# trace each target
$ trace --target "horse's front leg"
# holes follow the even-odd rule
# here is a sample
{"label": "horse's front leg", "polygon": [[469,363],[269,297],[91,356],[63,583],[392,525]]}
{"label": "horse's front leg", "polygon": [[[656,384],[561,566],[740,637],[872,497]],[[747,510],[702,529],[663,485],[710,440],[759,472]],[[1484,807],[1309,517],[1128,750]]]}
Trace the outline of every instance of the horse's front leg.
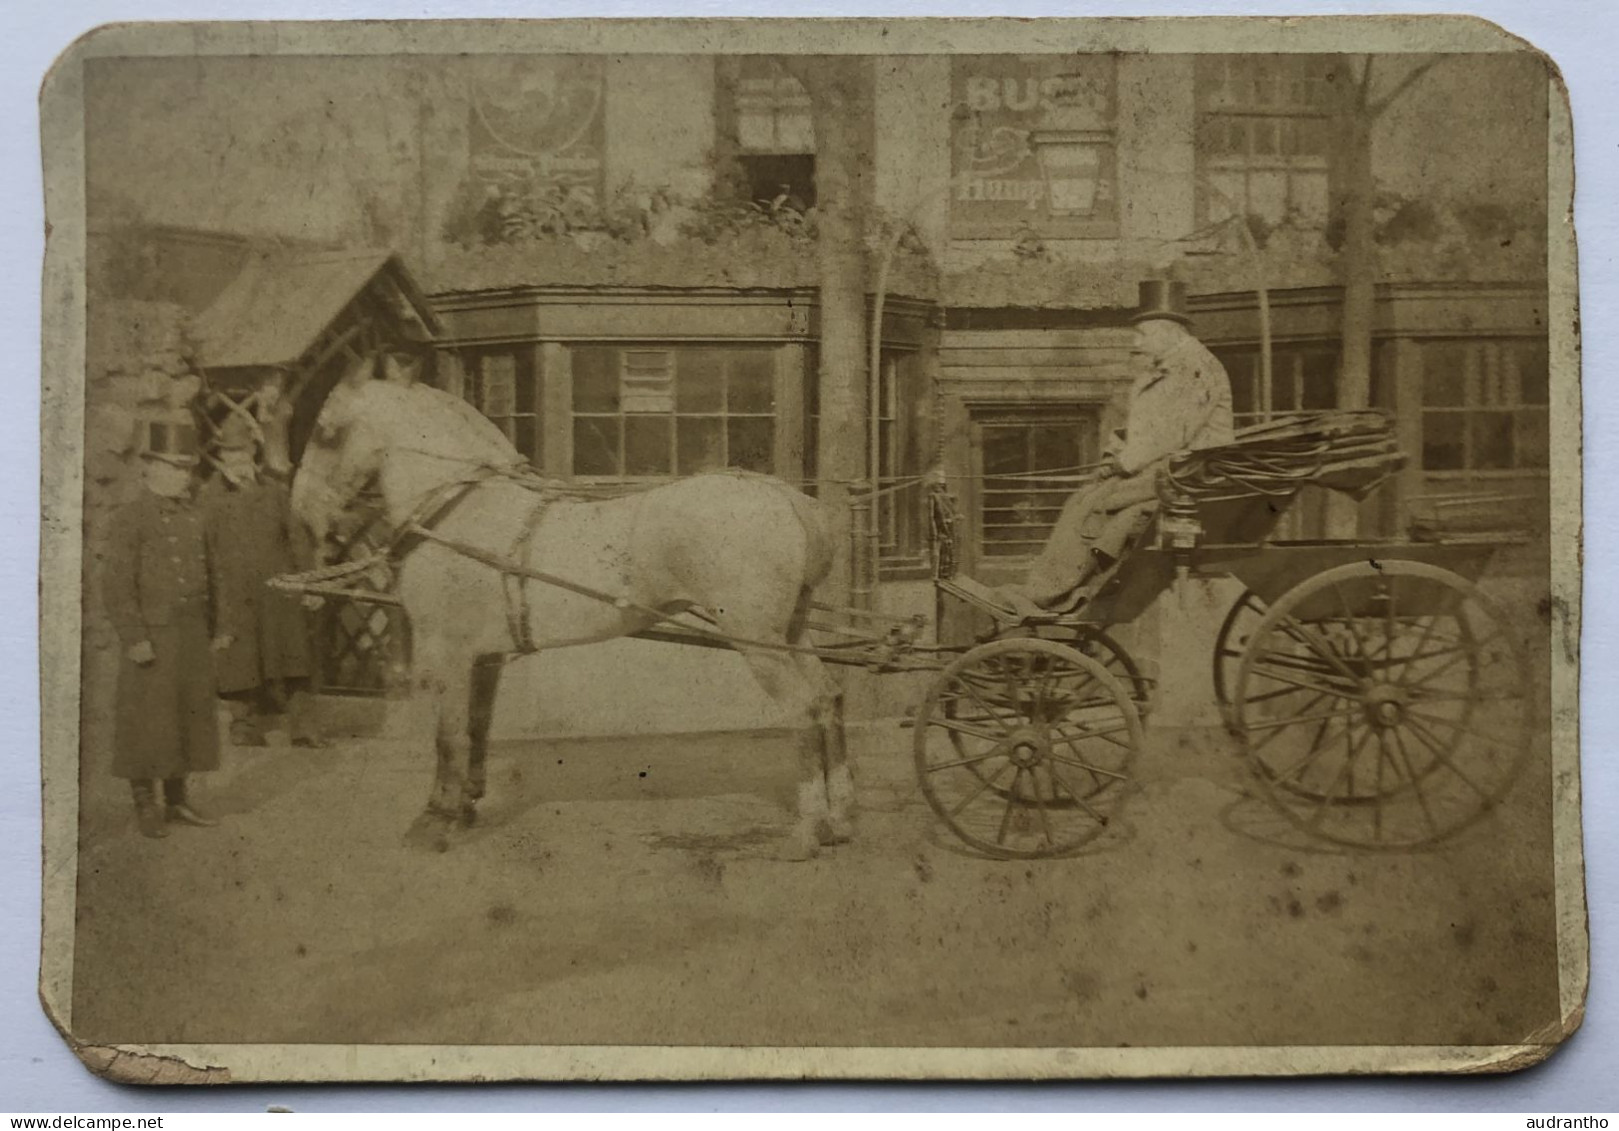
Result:
{"label": "horse's front leg", "polygon": [[474,663],[470,689],[468,730],[470,741],[468,772],[464,794],[463,819],[468,826],[474,822],[476,804],[486,793],[488,736],[493,720],[495,699],[506,657],[499,654],[481,657]]}
{"label": "horse's front leg", "polygon": [[436,768],[434,783],[425,809],[414,821],[405,838],[408,845],[442,852],[448,849],[452,832],[466,821],[466,789],[472,745],[469,729],[472,664],[467,662],[444,669],[428,668],[418,682],[418,689],[429,697],[432,706]]}

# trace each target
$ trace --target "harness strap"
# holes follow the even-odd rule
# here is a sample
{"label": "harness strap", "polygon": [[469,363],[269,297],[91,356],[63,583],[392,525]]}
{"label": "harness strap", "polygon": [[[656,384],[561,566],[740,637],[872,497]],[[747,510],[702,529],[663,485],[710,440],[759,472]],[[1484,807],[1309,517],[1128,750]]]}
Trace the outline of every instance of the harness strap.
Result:
{"label": "harness strap", "polygon": [[[500,575],[506,598],[508,624],[517,652],[530,655],[538,649],[534,641],[525,577],[503,569]],[[511,561],[527,570],[534,538],[551,501],[550,497],[542,494],[530,512],[508,555]]]}

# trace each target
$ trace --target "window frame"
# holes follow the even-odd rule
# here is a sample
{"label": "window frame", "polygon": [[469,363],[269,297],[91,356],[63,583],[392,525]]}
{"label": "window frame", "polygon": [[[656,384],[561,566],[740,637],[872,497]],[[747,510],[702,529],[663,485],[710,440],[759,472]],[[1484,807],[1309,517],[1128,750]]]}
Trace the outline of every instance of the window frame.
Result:
{"label": "window frame", "polygon": [[[1330,218],[1330,170],[1334,112],[1330,76],[1341,64],[1337,56],[1312,54],[1254,55],[1199,55],[1195,63],[1194,96],[1195,106],[1196,218],[1199,225],[1220,221],[1233,214],[1259,215],[1271,224],[1302,221],[1311,227],[1325,227]],[[1235,68],[1248,68],[1250,88],[1258,84],[1265,69],[1272,69],[1269,81],[1278,94],[1302,84],[1308,90],[1313,83],[1320,95],[1317,101],[1274,98],[1267,102],[1251,95],[1249,100],[1220,98],[1210,101],[1210,86],[1224,88],[1236,85]],[[1268,175],[1283,177],[1283,210],[1281,216],[1271,216],[1254,205],[1254,179]],[[1282,133],[1289,126],[1296,136],[1303,122],[1319,132],[1321,153],[1283,152]],[[1245,152],[1237,153],[1211,147],[1211,133],[1217,129],[1231,130],[1240,122],[1244,130]],[[1252,125],[1265,122],[1277,123],[1275,153],[1254,152]],[[1228,204],[1212,199],[1212,182],[1218,177],[1241,177],[1241,196]],[[1297,206],[1304,180],[1317,184],[1320,207],[1316,212]],[[1218,80],[1209,77],[1216,68],[1221,72]]]}
{"label": "window frame", "polygon": [[[776,379],[781,344],[749,341],[624,342],[611,340],[565,342],[569,355],[569,388],[570,480],[588,484],[645,483],[669,481],[705,471],[714,471],[738,466],[731,461],[731,420],[761,420],[768,422],[768,457],[765,468],[748,468],[768,474],[778,474],[783,455],[776,433],[781,412]],[[770,412],[732,411],[730,393],[732,374],[728,365],[723,372],[721,405],[717,411],[682,411],[680,405],[680,353],[754,354],[764,365]],[[629,412],[624,409],[623,392],[629,355],[665,354],[669,403],[668,410]],[[577,397],[579,377],[577,365],[582,350],[600,350],[616,355],[620,388],[618,407],[613,411],[579,410]],[[635,417],[669,420],[668,472],[628,473],[627,421]],[[724,445],[723,464],[689,471],[680,467],[680,423],[681,419],[712,419],[721,421],[719,435]],[[580,472],[578,430],[580,420],[612,420],[617,422],[616,473]]]}
{"label": "window frame", "polygon": [[[1435,481],[1470,481],[1549,476],[1549,459],[1544,463],[1519,463],[1523,428],[1534,417],[1542,418],[1539,451],[1549,456],[1550,430],[1550,402],[1523,401],[1521,356],[1514,362],[1509,374],[1517,380],[1516,400],[1475,400],[1485,382],[1505,380],[1505,358],[1518,351],[1537,350],[1549,387],[1549,355],[1545,339],[1521,336],[1499,337],[1446,336],[1425,338],[1419,341],[1420,379],[1410,403],[1416,417],[1417,450],[1414,461],[1423,478]],[[1474,419],[1482,415],[1507,413],[1512,421],[1513,465],[1508,467],[1471,467],[1474,444]],[[1433,346],[1461,347],[1465,352],[1460,405],[1429,405],[1426,400],[1434,359]],[[1428,466],[1427,423],[1431,415],[1462,418],[1463,466],[1438,468]]]}
{"label": "window frame", "polygon": [[[1038,401],[998,400],[968,404],[970,472],[970,499],[966,508],[971,532],[973,559],[984,574],[1022,570],[1036,557],[1056,522],[1055,516],[1038,540],[1024,539],[1020,542],[1033,547],[1028,553],[1010,554],[990,553],[985,520],[991,476],[986,474],[984,464],[985,428],[1070,422],[1082,429],[1079,441],[1080,467],[1100,460],[1107,404],[1078,397]],[[1047,508],[1060,514],[1061,506],[1079,487],[1079,483],[1038,489],[1061,498],[1055,507]],[[1044,469],[1057,473],[1059,469]]]}

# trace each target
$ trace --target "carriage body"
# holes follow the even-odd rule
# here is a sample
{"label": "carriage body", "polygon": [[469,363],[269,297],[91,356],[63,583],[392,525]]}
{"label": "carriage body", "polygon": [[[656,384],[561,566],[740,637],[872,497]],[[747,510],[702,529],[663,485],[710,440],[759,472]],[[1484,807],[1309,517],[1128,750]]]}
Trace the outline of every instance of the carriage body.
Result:
{"label": "carriage body", "polygon": [[[1525,653],[1507,619],[1476,583],[1501,547],[1526,540],[1522,532],[1497,528],[1456,533],[1430,522],[1409,540],[1324,539],[1282,542],[1271,538],[1303,484],[1319,484],[1363,500],[1403,464],[1388,421],[1376,412],[1322,414],[1247,430],[1234,445],[1182,457],[1159,474],[1159,507],[1141,521],[1129,549],[1088,584],[1071,610],[1027,617],[997,601],[995,591],[945,570],[936,580],[941,602],[963,602],[978,612],[973,638],[944,644],[956,656],[935,684],[914,722],[918,776],[933,808],[966,842],[993,856],[1065,855],[1100,835],[1133,787],[1131,767],[1154,696],[1154,684],[1106,629],[1134,621],[1167,592],[1194,580],[1233,578],[1243,586],[1211,643],[1213,681],[1227,729],[1243,753],[1260,794],[1309,837],[1360,849],[1400,851],[1444,840],[1483,817],[1504,797],[1529,753],[1532,715]],[[958,560],[949,546],[940,561]]]}

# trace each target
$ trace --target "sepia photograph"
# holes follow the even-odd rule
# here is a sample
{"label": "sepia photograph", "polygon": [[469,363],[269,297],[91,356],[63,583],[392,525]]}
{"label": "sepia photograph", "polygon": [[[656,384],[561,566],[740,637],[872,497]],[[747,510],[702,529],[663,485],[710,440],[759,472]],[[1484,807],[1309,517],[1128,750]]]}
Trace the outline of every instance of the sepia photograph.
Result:
{"label": "sepia photograph", "polygon": [[45,1010],[87,1067],[123,1082],[539,1079],[988,1078],[1513,1070],[1540,1062],[1581,1023],[1587,971],[1577,752],[1580,412],[1568,98],[1546,56],[1482,20],[1389,17],[1311,20],[743,20],[124,25],[94,31],[56,64],[42,99],[47,208],[45,426]]}

